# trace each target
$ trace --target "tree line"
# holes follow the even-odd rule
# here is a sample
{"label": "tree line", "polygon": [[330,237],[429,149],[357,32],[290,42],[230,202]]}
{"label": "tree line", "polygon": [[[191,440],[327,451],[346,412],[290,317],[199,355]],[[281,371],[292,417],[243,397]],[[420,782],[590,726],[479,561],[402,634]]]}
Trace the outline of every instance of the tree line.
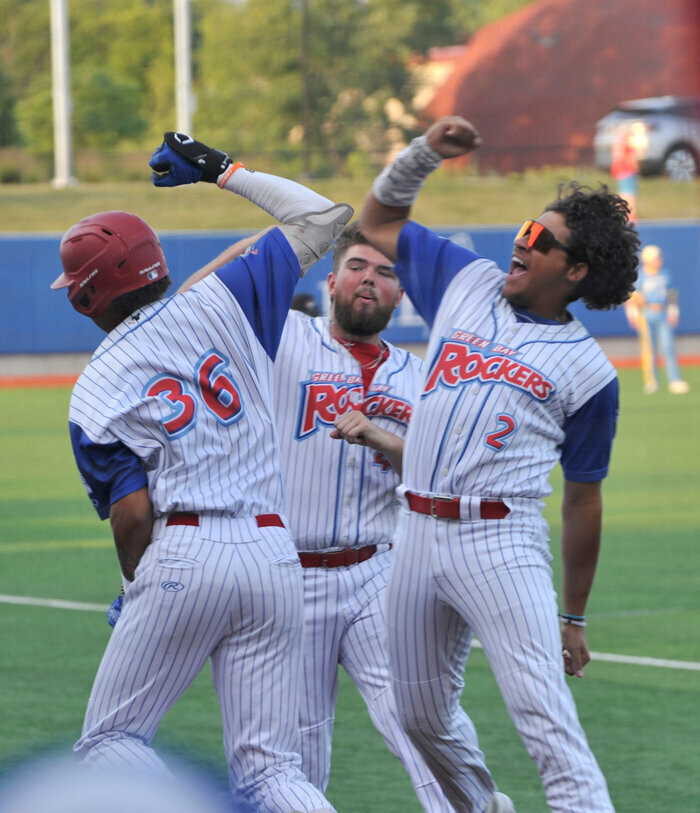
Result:
{"label": "tree line", "polygon": [[[268,152],[279,158],[306,163],[306,168],[321,173],[377,159],[386,149],[412,135],[416,126],[412,101],[416,88],[411,62],[436,46],[464,43],[475,28],[521,6],[529,0],[192,0],[194,129],[199,138],[240,154]],[[73,142],[76,149],[125,150],[150,146],[175,122],[174,91],[173,0],[69,0]],[[37,154],[50,155],[53,146],[49,0],[0,0],[0,146],[18,146]]]}

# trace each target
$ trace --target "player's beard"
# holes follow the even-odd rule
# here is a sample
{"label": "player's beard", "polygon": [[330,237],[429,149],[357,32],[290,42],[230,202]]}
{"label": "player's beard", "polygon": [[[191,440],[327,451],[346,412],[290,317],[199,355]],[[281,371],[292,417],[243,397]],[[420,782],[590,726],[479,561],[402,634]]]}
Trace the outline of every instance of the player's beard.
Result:
{"label": "player's beard", "polygon": [[385,329],[395,308],[395,304],[388,306],[381,306],[376,302],[374,309],[360,306],[353,309],[355,299],[343,302],[336,297],[334,301],[333,312],[333,318],[336,324],[348,335],[363,337],[375,335]]}

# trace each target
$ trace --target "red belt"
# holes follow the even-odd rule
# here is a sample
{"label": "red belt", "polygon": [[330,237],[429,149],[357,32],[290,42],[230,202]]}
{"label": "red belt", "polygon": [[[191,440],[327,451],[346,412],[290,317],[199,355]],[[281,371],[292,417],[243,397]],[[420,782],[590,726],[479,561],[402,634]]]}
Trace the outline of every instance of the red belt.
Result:
{"label": "red belt", "polygon": [[[198,514],[187,512],[176,512],[169,515],[166,525],[171,526],[180,525],[198,527],[200,523]],[[276,514],[262,514],[254,517],[258,527],[285,527],[283,522],[280,516]]]}
{"label": "red belt", "polygon": [[[460,508],[460,497],[426,497],[406,490],[405,494],[410,510],[419,513],[430,515],[438,518],[458,520],[462,518]],[[508,506],[500,500],[482,499],[480,503],[480,519],[504,519],[510,512]]]}
{"label": "red belt", "polygon": [[349,566],[368,560],[377,552],[377,544],[367,546],[356,548],[348,548],[341,550],[329,552],[298,552],[302,568],[316,567],[331,568]]}

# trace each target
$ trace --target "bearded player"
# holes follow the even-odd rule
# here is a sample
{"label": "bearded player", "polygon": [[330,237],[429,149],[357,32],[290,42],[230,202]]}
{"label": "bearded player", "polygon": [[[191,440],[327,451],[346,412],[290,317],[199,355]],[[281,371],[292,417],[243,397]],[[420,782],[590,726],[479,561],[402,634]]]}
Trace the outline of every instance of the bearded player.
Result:
{"label": "bearded player", "polygon": [[[601,480],[606,476],[617,416],[618,388],[615,370],[586,330],[567,310],[568,303],[581,298],[589,308],[604,309],[624,303],[636,279],[638,240],[625,201],[602,188],[596,192],[573,184],[536,219],[526,221],[516,236],[509,271],[504,274],[493,262],[438,236],[409,219],[411,206],[425,178],[446,158],[467,154],[481,143],[475,128],[463,118],[445,117],[409,145],[375,181],[359,220],[370,243],[396,263],[394,270],[406,292],[431,329],[425,380],[407,432],[403,461],[402,502],[387,596],[388,651],[398,709],[403,723],[457,811],[483,810],[491,790],[475,763],[476,737],[460,706],[461,680],[474,634],[483,645],[511,717],[539,771],[550,808],[561,813],[607,813],[613,810],[604,777],[586,741],[564,673],[581,677],[590,656],[585,634],[585,612],[595,573],[601,534]],[[559,460],[564,472],[562,544],[563,578],[560,614],[552,580],[547,526],[541,514],[550,472]]]}
{"label": "bearded player", "polygon": [[[380,337],[404,294],[390,260],[368,244],[356,223],[346,227],[337,239],[327,283],[331,301],[330,317],[309,318],[291,310],[285,324],[275,364],[275,409],[285,475],[287,512],[304,574],[305,614],[305,648],[300,720],[302,767],[309,779],[324,792],[329,782],[339,664],[348,672],[366,703],[373,722],[408,773],[424,810],[434,813],[452,810],[434,777],[398,722],[386,659],[384,601],[398,506],[395,491],[400,479],[403,440],[422,379],[421,360]],[[188,280],[183,289],[244,251],[254,238],[247,238],[231,247]],[[482,777],[492,792],[490,812],[513,810],[507,797],[497,791],[484,765]]]}

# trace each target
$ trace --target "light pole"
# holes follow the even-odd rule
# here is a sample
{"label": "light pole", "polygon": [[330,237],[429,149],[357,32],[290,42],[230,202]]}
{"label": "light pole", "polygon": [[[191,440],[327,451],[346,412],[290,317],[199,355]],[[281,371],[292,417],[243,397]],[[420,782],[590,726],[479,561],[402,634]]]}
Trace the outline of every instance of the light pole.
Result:
{"label": "light pole", "polygon": [[311,115],[310,92],[309,51],[309,15],[308,0],[300,0],[301,24],[300,51],[301,102],[301,121],[303,132],[302,157],[302,168],[305,176],[310,176],[311,170]]}
{"label": "light pole", "polygon": [[52,84],[54,139],[54,172],[53,185],[57,188],[64,188],[77,182],[72,172],[71,117],[70,68],[70,55],[67,0],[50,0],[51,39]]}
{"label": "light pole", "polygon": [[192,106],[191,31],[190,0],[174,0],[174,28],[175,64],[176,130],[190,135],[192,124]]}

